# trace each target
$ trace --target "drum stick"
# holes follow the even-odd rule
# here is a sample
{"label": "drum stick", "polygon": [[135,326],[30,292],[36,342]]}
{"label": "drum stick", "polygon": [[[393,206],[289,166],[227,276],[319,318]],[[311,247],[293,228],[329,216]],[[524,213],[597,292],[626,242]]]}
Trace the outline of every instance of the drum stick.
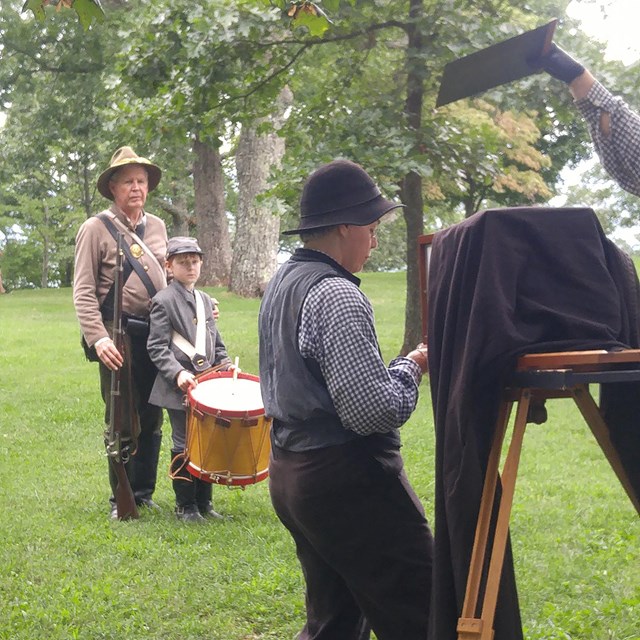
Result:
{"label": "drum stick", "polygon": [[239,357],[236,356],[234,366],[233,375],[233,379],[234,381],[237,380],[238,371],[239,363]]}

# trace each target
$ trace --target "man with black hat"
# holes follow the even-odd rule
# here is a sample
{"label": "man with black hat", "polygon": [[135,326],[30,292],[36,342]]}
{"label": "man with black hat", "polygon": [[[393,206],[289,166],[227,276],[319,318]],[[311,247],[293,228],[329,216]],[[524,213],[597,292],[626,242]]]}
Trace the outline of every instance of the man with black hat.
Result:
{"label": "man with black hat", "polygon": [[557,45],[553,43],[548,53],[539,59],[538,64],[553,77],[567,84],[577,107],[587,122],[595,148],[605,169],[618,183],[624,189],[640,197],[640,115],[631,110],[621,98],[613,95],[582,65]]}
{"label": "man with black hat", "polygon": [[[165,261],[167,234],[164,221],[144,211],[147,194],[158,186],[162,170],[146,158],[138,156],[131,147],[122,147],[113,154],[108,168],[98,177],[97,190],[112,203],[111,207],[90,218],[81,225],[76,240],[73,300],[88,357],[99,362],[101,391],[105,406],[105,423],[109,424],[111,371],[122,368],[121,385],[123,416],[122,433],[131,443],[131,459],[125,466],[137,505],[158,508],[152,498],[155,488],[161,440],[162,409],[147,403],[157,372],[146,351],[149,312],[152,296],[166,286]],[[117,236],[119,232],[123,233],[125,258],[123,278],[123,315],[126,319],[125,358],[116,348],[112,339]],[[110,464],[109,475],[112,492],[116,489],[118,481]],[[118,517],[113,492],[110,499],[112,519]]]}
{"label": "man with black hat", "polygon": [[260,378],[265,414],[273,418],[269,492],[277,514],[294,539],[306,582],[307,622],[299,638],[303,640],[365,640],[373,629],[379,640],[413,640],[426,639],[431,589],[432,537],[422,505],[407,480],[400,451],[399,427],[409,418],[416,405],[421,376],[428,370],[426,348],[421,345],[405,357],[397,357],[387,367],[381,357],[370,303],[360,290],[357,276],[377,243],[376,232],[382,216],[401,205],[386,200],[364,169],[351,161],[336,160],[314,171],[303,186],[300,226],[286,233],[300,235],[304,245],[279,270],[266,288],[259,315]]}
{"label": "man with black hat", "polygon": [[186,412],[184,402],[185,394],[197,384],[195,375],[220,364],[220,370],[228,370],[232,364],[215,322],[215,303],[209,295],[194,288],[200,276],[203,253],[195,238],[179,236],[169,239],[167,251],[167,269],[173,277],[170,285],[153,297],[150,318],[150,333],[147,346],[150,357],[159,370],[150,398],[151,403],[167,409],[172,427],[171,476],[176,499],[175,513],[178,519],[185,522],[202,522],[207,518],[221,519],[212,504],[212,483],[194,477],[187,471],[184,453],[186,448]]}

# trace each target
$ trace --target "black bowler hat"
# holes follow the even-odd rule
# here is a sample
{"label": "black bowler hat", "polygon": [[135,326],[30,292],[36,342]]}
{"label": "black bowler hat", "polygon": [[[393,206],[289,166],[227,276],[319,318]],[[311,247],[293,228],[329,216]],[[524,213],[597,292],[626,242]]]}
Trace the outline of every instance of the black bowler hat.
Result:
{"label": "black bowler hat", "polygon": [[391,210],[405,205],[386,200],[372,179],[360,165],[347,160],[335,160],[315,170],[306,181],[303,188],[300,204],[300,222],[297,229],[283,231],[285,235],[297,234],[306,231],[343,224],[363,226],[373,223]]}

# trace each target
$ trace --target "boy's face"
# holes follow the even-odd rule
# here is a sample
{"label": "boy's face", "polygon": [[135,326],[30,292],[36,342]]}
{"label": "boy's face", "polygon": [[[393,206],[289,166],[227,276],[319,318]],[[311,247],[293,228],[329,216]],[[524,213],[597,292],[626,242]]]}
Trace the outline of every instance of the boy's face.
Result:
{"label": "boy's face", "polygon": [[174,278],[184,286],[191,287],[196,283],[200,276],[202,261],[201,255],[194,253],[178,254],[169,258],[167,266],[172,273]]}

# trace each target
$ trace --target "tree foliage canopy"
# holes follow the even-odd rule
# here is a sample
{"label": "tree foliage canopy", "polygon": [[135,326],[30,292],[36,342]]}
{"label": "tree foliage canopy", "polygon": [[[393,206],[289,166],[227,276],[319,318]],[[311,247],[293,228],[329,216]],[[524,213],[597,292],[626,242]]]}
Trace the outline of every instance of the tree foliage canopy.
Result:
{"label": "tree foliage canopy", "polygon": [[[279,134],[287,145],[281,168],[272,167],[269,190],[259,196],[288,227],[296,213],[300,183],[315,166],[336,157],[348,157],[364,165],[389,195],[402,196],[406,176],[419,176],[426,228],[435,229],[483,207],[546,202],[556,192],[562,169],[590,155],[587,132],[572,105],[565,86],[541,74],[435,111],[433,107],[442,69],[448,61],[563,15],[569,0],[534,0],[524,3],[490,0],[470,3],[459,0],[318,0],[153,0],[104,0],[104,15],[92,12],[90,21],[78,19],[85,1],[7,0],[0,9],[0,109],[7,115],[0,136],[2,146],[0,208],[3,242],[39,249],[39,264],[51,271],[51,283],[68,282],[75,227],[104,204],[95,193],[95,179],[114,149],[128,143],[154,158],[164,169],[162,184],[150,200],[149,208],[164,215],[170,226],[184,224],[193,233],[194,139],[220,150],[231,234],[239,189],[233,159],[242,127],[257,127],[257,133],[267,133],[276,98],[286,85],[294,96]],[[563,20],[556,39],[630,100],[634,100],[634,75],[602,57],[601,47],[581,34],[570,20]],[[390,229],[387,255],[383,244],[370,268],[399,268],[406,264],[401,218]],[[605,218],[623,217],[631,225],[640,215],[617,191],[596,200]],[[7,278],[11,268],[5,251],[2,274]],[[418,111],[408,106],[420,89]],[[44,21],[24,19],[31,11]]]}
{"label": "tree foliage canopy", "polygon": [[51,6],[58,10],[66,8],[76,10],[79,21],[86,30],[94,20],[99,22],[104,19],[104,11],[99,0],[26,0],[22,8],[23,12],[28,10],[32,11],[34,16],[38,21],[43,22],[46,16],[45,9],[47,6]]}

